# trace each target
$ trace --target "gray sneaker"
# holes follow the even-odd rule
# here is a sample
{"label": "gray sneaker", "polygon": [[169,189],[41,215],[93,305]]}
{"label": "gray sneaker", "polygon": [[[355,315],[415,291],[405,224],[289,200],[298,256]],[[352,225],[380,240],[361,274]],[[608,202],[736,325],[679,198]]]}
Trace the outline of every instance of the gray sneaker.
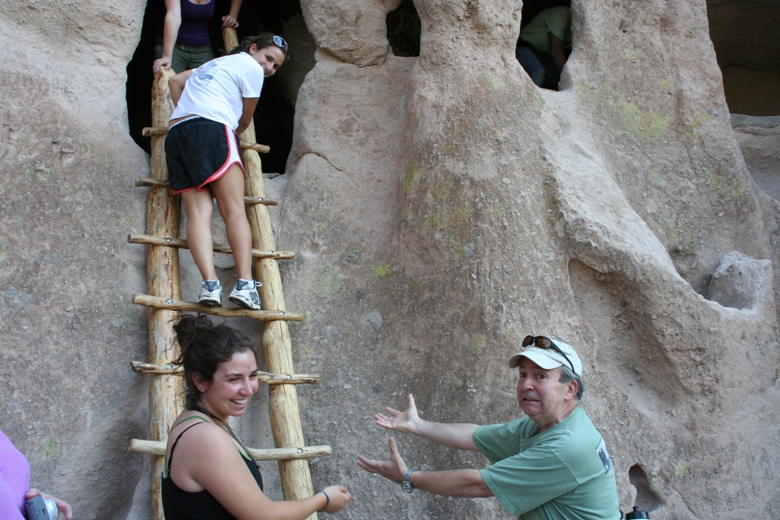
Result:
{"label": "gray sneaker", "polygon": [[239,279],[236,283],[234,288],[229,295],[229,300],[239,306],[255,310],[261,310],[261,303],[259,295],[256,288],[262,285],[262,284],[253,280],[251,281],[245,281]]}
{"label": "gray sneaker", "polygon": [[221,283],[217,280],[207,280],[202,282],[202,286],[198,302],[201,305],[212,307],[222,307],[222,288]]}

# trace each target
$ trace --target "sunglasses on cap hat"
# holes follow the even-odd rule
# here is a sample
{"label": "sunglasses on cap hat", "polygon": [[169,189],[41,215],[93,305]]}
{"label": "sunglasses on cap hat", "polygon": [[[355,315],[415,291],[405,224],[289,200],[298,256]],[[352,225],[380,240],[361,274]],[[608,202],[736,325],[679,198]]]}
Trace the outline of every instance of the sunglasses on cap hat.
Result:
{"label": "sunglasses on cap hat", "polygon": [[537,348],[544,349],[551,349],[561,354],[568,363],[574,373],[578,375],[576,370],[573,364],[567,355],[549,338],[542,336],[535,336],[527,335],[522,342],[522,348],[532,345]]}

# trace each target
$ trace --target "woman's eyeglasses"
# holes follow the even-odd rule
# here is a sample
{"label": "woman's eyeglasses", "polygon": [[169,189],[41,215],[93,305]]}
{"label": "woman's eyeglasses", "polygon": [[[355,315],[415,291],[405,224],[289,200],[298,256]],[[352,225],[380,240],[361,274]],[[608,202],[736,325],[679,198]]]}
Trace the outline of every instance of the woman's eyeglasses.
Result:
{"label": "woman's eyeglasses", "polygon": [[551,349],[561,354],[570,366],[575,375],[579,375],[574,368],[573,364],[566,354],[551,340],[549,338],[542,336],[535,336],[527,335],[522,342],[522,347],[524,348],[532,344],[536,347],[542,349]]}
{"label": "woman's eyeglasses", "polygon": [[288,49],[288,45],[286,41],[281,37],[277,35],[273,35],[273,42],[276,46],[280,48],[287,54]]}

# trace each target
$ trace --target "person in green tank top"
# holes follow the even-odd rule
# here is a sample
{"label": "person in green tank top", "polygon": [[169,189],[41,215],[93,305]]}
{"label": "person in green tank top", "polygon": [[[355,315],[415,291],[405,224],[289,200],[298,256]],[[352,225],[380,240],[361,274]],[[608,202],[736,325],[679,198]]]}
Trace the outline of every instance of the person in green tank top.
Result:
{"label": "person in green tank top", "polygon": [[517,402],[524,416],[508,423],[483,426],[464,423],[441,423],[420,419],[413,396],[408,395],[408,408],[402,412],[389,407],[373,417],[377,425],[390,430],[417,435],[425,439],[454,449],[480,451],[492,464],[484,469],[460,469],[437,471],[419,471],[407,466],[400,454],[394,437],[389,439],[389,457],[383,461],[358,456],[358,467],[401,484],[403,491],[411,493],[415,488],[442,495],[473,498],[494,496],[509,513],[523,520],[617,520],[621,518],[614,470],[603,439],[579,404],[584,391],[582,362],[573,347],[563,342],[540,336],[527,336],[522,343],[523,349],[509,359],[509,367],[518,369]]}

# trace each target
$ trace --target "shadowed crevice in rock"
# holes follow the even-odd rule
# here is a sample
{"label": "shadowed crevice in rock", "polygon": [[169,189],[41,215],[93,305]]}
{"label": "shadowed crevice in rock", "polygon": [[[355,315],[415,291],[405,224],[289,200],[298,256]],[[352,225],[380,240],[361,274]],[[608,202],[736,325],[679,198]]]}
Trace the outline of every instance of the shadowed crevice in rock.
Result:
{"label": "shadowed crevice in rock", "polygon": [[723,73],[725,95],[731,113],[758,116],[780,115],[780,97],[776,96],[780,89],[780,62],[777,58],[780,53],[780,33],[776,30],[780,22],[780,10],[775,0],[707,0],[707,8],[710,36],[716,52],[718,64]]}
{"label": "shadowed crevice in rock", "polygon": [[641,510],[651,514],[662,506],[662,501],[652,489],[644,469],[640,464],[635,464],[629,468],[629,480],[636,490],[636,494],[635,505]]}
{"label": "shadowed crevice in rock", "polygon": [[776,200],[780,200],[780,116],[780,60],[776,59],[780,52],[780,33],[776,30],[780,22],[780,8],[775,0],[709,0],[707,4],[710,36],[716,52],[718,64],[722,72],[725,96],[732,116],[731,121],[741,152],[756,184],[768,195]]}
{"label": "shadowed crevice in rock", "polygon": [[389,13],[386,18],[387,32],[388,40],[394,55],[400,57],[410,57],[419,56],[420,50],[420,40],[421,24],[413,0],[401,0],[400,5],[394,10]]}
{"label": "shadowed crevice in rock", "polygon": [[749,116],[738,114],[731,114],[731,125],[746,164],[756,184],[769,196],[780,202],[780,116]]}

